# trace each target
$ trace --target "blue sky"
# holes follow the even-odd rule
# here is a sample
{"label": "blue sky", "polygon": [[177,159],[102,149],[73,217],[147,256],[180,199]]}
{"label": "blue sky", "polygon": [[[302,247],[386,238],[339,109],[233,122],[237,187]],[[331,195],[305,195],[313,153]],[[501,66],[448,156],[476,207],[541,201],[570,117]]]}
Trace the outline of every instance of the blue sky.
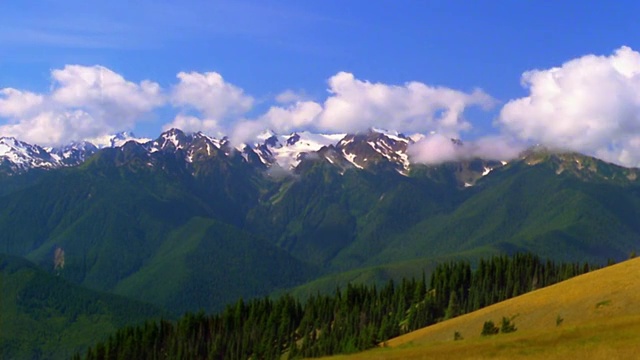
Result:
{"label": "blue sky", "polygon": [[[632,154],[640,145],[640,106],[636,56],[640,50],[639,4],[633,1],[185,1],[26,1],[0,2],[0,134],[46,144],[93,137],[119,130],[133,130],[140,136],[154,137],[170,126],[234,136],[245,141],[266,126],[282,132],[308,129],[327,132],[354,131],[372,126],[391,128],[408,133],[437,133],[447,137],[504,145],[488,152],[506,151],[537,142],[584,152],[621,164],[638,166],[640,158]],[[539,70],[523,83],[524,72]],[[596,84],[609,84],[603,94]],[[433,144],[425,143],[424,149],[433,149]],[[589,114],[578,111],[588,107]]]}

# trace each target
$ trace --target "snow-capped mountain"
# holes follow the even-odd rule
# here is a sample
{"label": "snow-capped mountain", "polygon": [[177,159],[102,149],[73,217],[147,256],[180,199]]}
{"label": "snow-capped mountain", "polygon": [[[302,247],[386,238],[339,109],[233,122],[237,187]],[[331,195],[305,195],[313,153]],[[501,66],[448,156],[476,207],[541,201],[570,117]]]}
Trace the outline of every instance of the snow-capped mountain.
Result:
{"label": "snow-capped mountain", "polygon": [[74,141],[66,145],[58,147],[43,147],[18,140],[12,137],[0,137],[0,171],[7,174],[14,174],[24,172],[34,168],[51,169],[79,165],[92,155],[102,148],[111,147],[120,147],[129,141],[134,141],[140,143],[147,143],[150,139],[138,138],[130,132],[123,132],[115,134],[85,141]]}
{"label": "snow-capped mountain", "polygon": [[269,130],[258,137],[263,142],[255,144],[253,150],[259,157],[262,163],[268,166],[277,164],[284,169],[290,170],[296,168],[303,159],[306,154],[314,153],[327,146],[334,145],[343,138],[346,134],[315,134],[308,132],[301,132],[288,135],[277,135]]}
{"label": "snow-capped mountain", "polygon": [[24,171],[35,168],[55,168],[62,165],[59,159],[40,146],[26,143],[18,140],[12,137],[0,137],[0,169],[6,173],[15,173]]}
{"label": "snow-capped mountain", "polygon": [[408,174],[410,164],[407,152],[407,148],[412,141],[400,134],[391,134],[372,129],[365,133],[353,134],[348,135],[338,142],[335,149],[342,154],[348,161],[358,168],[363,169],[383,163],[388,164],[403,174]]}
{"label": "snow-capped mountain", "polygon": [[45,148],[49,153],[54,158],[63,166],[73,166],[81,164],[89,157],[99,150],[97,146],[90,142],[86,141],[81,141],[79,142],[73,142],[61,147],[49,148]]}
{"label": "snow-capped mountain", "polygon": [[151,141],[151,139],[145,138],[141,138],[137,137],[131,132],[124,131],[111,135],[107,135],[85,140],[94,145],[98,148],[119,147],[123,146],[126,142],[130,141],[134,141],[143,144]]}
{"label": "snow-capped mountain", "polygon": [[[217,139],[200,132],[189,134],[177,129],[172,129],[164,132],[155,140],[137,138],[132,133],[121,133],[88,141],[74,142],[62,147],[54,148],[43,148],[36,145],[32,145],[10,138],[2,138],[0,145],[0,161],[6,173],[19,173],[34,168],[54,168],[79,165],[102,148],[115,148],[149,155],[147,163],[150,167],[155,163],[156,155],[169,154],[175,158],[182,158],[186,164],[196,164],[217,156],[241,157],[240,161],[262,168],[269,168],[275,166],[288,171],[295,171],[306,158],[325,161],[339,168],[343,174],[348,169],[364,169],[375,171],[382,169],[393,170],[403,175],[408,175],[412,164],[406,150],[415,141],[398,133],[377,129],[354,134],[316,134],[308,132],[299,132],[281,136],[269,130],[258,136],[254,144],[242,144],[234,147],[227,138]],[[473,185],[475,180],[501,164],[494,162],[483,162],[472,166],[461,165],[461,184]]]}

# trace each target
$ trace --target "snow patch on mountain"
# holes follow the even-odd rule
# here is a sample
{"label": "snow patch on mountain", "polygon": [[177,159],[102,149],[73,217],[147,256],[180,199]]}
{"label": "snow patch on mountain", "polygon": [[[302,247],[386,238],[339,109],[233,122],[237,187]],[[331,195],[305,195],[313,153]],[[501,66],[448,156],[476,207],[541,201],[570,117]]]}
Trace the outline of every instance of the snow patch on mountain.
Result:
{"label": "snow patch on mountain", "polygon": [[[195,164],[217,156],[240,157],[244,162],[264,168],[282,169],[288,171],[297,168],[302,161],[320,158],[339,168],[341,173],[353,168],[377,171],[394,170],[403,175],[408,176],[412,165],[407,150],[414,140],[399,133],[380,129],[371,129],[365,132],[354,134],[316,134],[305,131],[284,135],[278,135],[268,129],[257,137],[257,143],[233,146],[226,137],[218,139],[199,132],[193,133],[185,133],[178,129],[169,129],[154,140],[135,137],[132,133],[125,132],[97,139],[96,143],[86,141],[74,142],[58,148],[45,148],[24,143],[12,138],[0,138],[0,159],[3,171],[10,173],[25,171],[32,168],[53,168],[78,165],[105,146],[119,148],[125,151],[134,151],[151,155],[158,152],[175,154],[183,158],[186,163]],[[466,173],[471,185],[478,177],[487,175],[496,165],[484,162]],[[464,146],[461,142],[457,141],[455,145]]]}
{"label": "snow patch on mountain", "polygon": [[276,135],[271,132],[264,132],[259,138],[264,139],[262,144],[256,144],[257,153],[261,160],[266,165],[270,165],[276,163],[284,169],[293,169],[298,166],[301,161],[304,154],[316,152],[325,146],[333,145],[345,136],[345,134],[315,134],[308,132],[293,133],[289,135]]}
{"label": "snow patch on mountain", "polygon": [[151,141],[151,139],[145,138],[140,138],[135,136],[132,132],[128,132],[124,131],[111,135],[107,135],[89,139],[85,141],[94,145],[98,148],[121,147],[128,141],[134,141],[143,144]]}
{"label": "snow patch on mountain", "polygon": [[47,151],[43,148],[37,145],[32,145],[18,140],[12,137],[0,137],[0,165],[5,168],[8,168],[11,172],[22,171],[34,168],[53,168],[61,165],[60,160],[54,157]]}

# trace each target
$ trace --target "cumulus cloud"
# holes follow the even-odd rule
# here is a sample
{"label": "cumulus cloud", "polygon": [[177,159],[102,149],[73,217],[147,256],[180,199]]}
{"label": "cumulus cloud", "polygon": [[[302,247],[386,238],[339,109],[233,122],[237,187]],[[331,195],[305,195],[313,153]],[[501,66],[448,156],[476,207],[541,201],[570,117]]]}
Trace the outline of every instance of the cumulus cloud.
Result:
{"label": "cumulus cloud", "polygon": [[403,132],[423,132],[436,131],[456,134],[471,128],[471,124],[463,117],[464,110],[470,106],[480,106],[486,109],[494,105],[494,100],[481,90],[475,90],[471,94],[447,88],[430,86],[420,82],[409,82],[402,85],[391,85],[360,80],[355,78],[353,74],[341,72],[329,78],[329,96],[324,103],[323,110],[318,119],[318,128],[342,132],[351,132],[373,127],[391,128]]}
{"label": "cumulus cloud", "polygon": [[264,121],[273,129],[279,132],[285,132],[294,129],[303,129],[310,126],[317,117],[323,110],[321,105],[312,101],[300,101],[285,107],[272,106],[261,118]]}
{"label": "cumulus cloud", "polygon": [[271,106],[267,112],[256,119],[252,120],[244,120],[237,122],[231,131],[230,138],[233,144],[247,143],[253,141],[261,133],[268,129],[281,134],[303,129],[310,127],[322,109],[321,105],[312,101],[299,101],[285,106]]}
{"label": "cumulus cloud", "polygon": [[13,136],[27,141],[44,145],[58,145],[66,142],[104,135],[116,131],[130,129],[147,113],[164,102],[160,86],[156,82],[144,81],[138,84],[128,81],[118,74],[102,66],[67,65],[62,69],[52,70],[52,91],[46,94],[37,94],[8,88],[0,89],[0,116],[8,119],[8,123],[0,126],[0,133],[5,136]]}
{"label": "cumulus cloud", "polygon": [[83,110],[65,111],[47,111],[45,110],[32,117],[25,118],[16,123],[0,126],[0,133],[4,136],[13,136],[22,140],[41,145],[59,145],[63,143],[78,139],[85,139],[88,134],[99,134],[103,133],[104,127],[89,114]]}
{"label": "cumulus cloud", "polygon": [[43,96],[30,92],[25,92],[11,88],[0,89],[0,116],[5,117],[13,117],[15,118],[22,117],[30,113],[34,110],[40,107],[43,101]]}
{"label": "cumulus cloud", "polygon": [[588,55],[566,62],[562,66],[544,70],[534,70],[523,73],[522,85],[530,91],[528,96],[510,101],[502,108],[497,123],[503,131],[525,141],[541,143],[554,148],[577,151],[597,156],[605,160],[629,166],[640,166],[640,54],[628,47],[621,47],[608,56]]}
{"label": "cumulus cloud", "polygon": [[[324,103],[301,99],[300,95],[288,90],[276,97],[277,101],[284,104],[270,107],[266,113],[252,121],[250,126],[246,121],[237,125],[234,133],[243,135],[243,141],[258,134],[260,130],[268,128],[278,132],[288,132],[297,130],[310,129],[335,133],[364,131],[369,128],[388,128],[403,132],[426,132],[435,131],[455,137],[461,132],[470,129],[472,125],[462,116],[468,106],[479,106],[486,109],[491,107],[496,101],[479,89],[469,93],[442,87],[434,87],[418,82],[411,82],[401,85],[393,85],[359,80],[351,73],[341,72],[328,79],[328,96]],[[254,130],[236,129],[242,126],[248,126]]]}
{"label": "cumulus cloud", "polygon": [[231,131],[229,138],[232,144],[235,146],[245,143],[250,143],[255,140],[258,135],[266,130],[265,126],[265,122],[261,120],[245,120],[240,121],[235,125]]}
{"label": "cumulus cloud", "polygon": [[186,132],[196,132],[200,131],[212,134],[218,132],[219,130],[218,122],[214,119],[200,118],[193,116],[182,114],[178,114],[171,123],[165,124],[163,127],[163,132],[172,128],[176,128],[182,130]]}
{"label": "cumulus cloud", "polygon": [[[243,89],[225,81],[219,73],[213,72],[200,73],[196,72],[180,72],[177,76],[179,82],[173,89],[171,96],[172,104],[182,109],[183,113],[195,111],[197,116],[191,115],[190,123],[194,125],[193,118],[201,119],[203,125],[209,126],[215,122],[219,132],[224,121],[238,118],[247,112],[252,108],[254,101],[253,97],[245,94]],[[184,114],[179,114],[173,123],[164,127],[174,127],[184,120]],[[213,129],[201,128],[208,131]]]}

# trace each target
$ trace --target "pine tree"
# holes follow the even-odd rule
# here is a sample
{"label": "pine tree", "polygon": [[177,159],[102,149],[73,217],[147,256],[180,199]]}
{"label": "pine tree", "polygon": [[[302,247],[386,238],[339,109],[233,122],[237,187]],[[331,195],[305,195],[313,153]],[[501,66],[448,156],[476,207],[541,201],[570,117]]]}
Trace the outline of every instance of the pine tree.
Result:
{"label": "pine tree", "polygon": [[498,334],[498,333],[500,329],[495,325],[493,321],[486,321],[483,326],[483,328],[481,334],[483,336],[488,336]]}
{"label": "pine tree", "polygon": [[460,313],[460,307],[457,296],[455,291],[451,291],[449,301],[447,308],[445,312],[445,319],[449,319],[458,316]]}
{"label": "pine tree", "polygon": [[517,329],[510,319],[503,317],[502,320],[500,331],[502,333],[508,333],[515,332]]}

